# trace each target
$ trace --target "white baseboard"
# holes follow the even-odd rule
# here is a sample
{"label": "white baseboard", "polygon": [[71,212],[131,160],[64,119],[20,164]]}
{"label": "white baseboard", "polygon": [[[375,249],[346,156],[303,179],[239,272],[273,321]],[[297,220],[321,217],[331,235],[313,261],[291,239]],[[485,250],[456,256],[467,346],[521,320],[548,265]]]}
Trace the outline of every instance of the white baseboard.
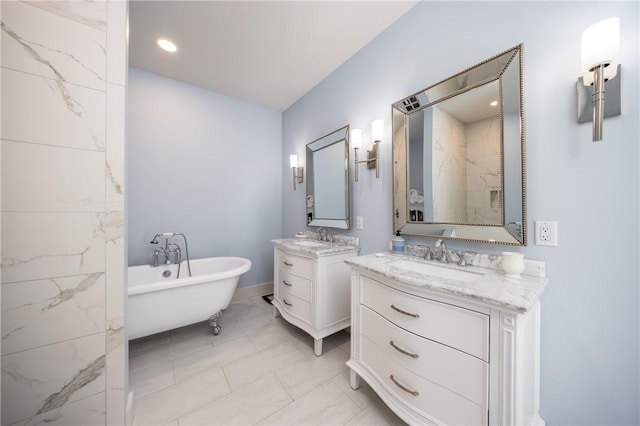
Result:
{"label": "white baseboard", "polygon": [[240,288],[237,289],[232,299],[232,302],[235,301],[249,298],[273,293],[273,282],[264,283]]}

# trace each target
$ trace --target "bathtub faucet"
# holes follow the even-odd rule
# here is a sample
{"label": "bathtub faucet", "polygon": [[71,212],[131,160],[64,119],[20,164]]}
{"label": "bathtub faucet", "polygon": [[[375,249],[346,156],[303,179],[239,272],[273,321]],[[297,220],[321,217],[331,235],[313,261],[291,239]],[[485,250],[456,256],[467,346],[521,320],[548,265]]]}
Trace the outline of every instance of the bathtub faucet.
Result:
{"label": "bathtub faucet", "polygon": [[156,267],[160,265],[160,256],[164,256],[164,264],[171,264],[171,257],[173,257],[173,263],[178,264],[178,271],[176,275],[176,279],[180,276],[181,260],[181,249],[179,245],[169,240],[175,237],[181,237],[184,241],[189,277],[192,276],[190,265],[190,261],[186,236],[181,233],[175,233],[168,232],[160,234],[156,234],[150,243],[158,245],[160,243],[159,238],[163,238],[165,241],[164,247],[160,246],[153,250],[153,266]]}

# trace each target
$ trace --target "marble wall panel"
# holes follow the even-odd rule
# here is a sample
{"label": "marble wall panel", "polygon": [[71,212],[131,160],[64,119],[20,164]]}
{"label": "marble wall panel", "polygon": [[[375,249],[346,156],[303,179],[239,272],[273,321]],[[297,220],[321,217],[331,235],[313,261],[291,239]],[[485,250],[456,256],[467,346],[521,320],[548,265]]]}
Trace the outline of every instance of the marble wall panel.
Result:
{"label": "marble wall panel", "polygon": [[106,194],[107,212],[118,211],[124,211],[125,203],[124,195],[125,175],[125,101],[126,91],[124,87],[109,83],[107,86],[106,98],[107,102],[106,131]]}
{"label": "marble wall panel", "polygon": [[106,335],[106,424],[109,425],[119,426],[125,424],[126,400],[126,377],[124,373],[127,369],[127,342],[125,336],[124,321],[124,317],[113,319],[108,321],[108,327]]}
{"label": "marble wall panel", "polygon": [[28,0],[24,2],[52,13],[70,19],[76,23],[81,24],[104,31],[107,27],[106,16],[106,2],[103,0],[99,1],[87,0],[63,0],[33,1]]}
{"label": "marble wall panel", "polygon": [[125,86],[127,80],[128,58],[127,28],[128,24],[128,2],[121,0],[107,0],[107,17],[109,25],[107,27],[107,81],[118,85]]}
{"label": "marble wall panel", "polygon": [[19,1],[11,1],[3,5],[2,26],[2,66],[57,80],[57,84],[68,83],[104,90],[106,78],[106,34],[104,29],[96,29],[61,16],[52,15],[45,10]]}
{"label": "marble wall panel", "polygon": [[106,215],[106,247],[105,245],[106,279],[107,284],[106,293],[106,318],[109,320],[124,317],[125,313],[126,289],[125,290],[126,267],[125,218],[124,212],[111,212]]}
{"label": "marble wall panel", "polygon": [[57,342],[104,332],[105,328],[105,309],[104,305],[105,277],[104,273],[99,272],[91,274],[5,284],[1,286],[2,306],[2,335],[1,346],[3,355]]}
{"label": "marble wall panel", "polygon": [[[2,187],[2,207],[4,211],[105,211],[105,186],[104,177],[100,170],[104,168],[104,160],[105,156],[103,152],[61,148],[36,144],[1,141]],[[50,179],[53,175],[57,179]]]}
{"label": "marble wall panel", "polygon": [[2,424],[9,424],[31,418],[49,411],[58,409],[69,403],[103,392],[105,388],[105,356],[104,333],[98,334],[3,356],[1,368],[2,372]]}
{"label": "marble wall panel", "polygon": [[105,271],[105,213],[60,213],[2,212],[2,282],[6,283],[99,272]]}
{"label": "marble wall panel", "polygon": [[103,425],[105,414],[105,397],[104,393],[99,393],[80,400],[76,401],[16,423],[10,426],[34,426],[38,425],[57,426],[76,426]]}
{"label": "marble wall panel", "polygon": [[105,92],[78,86],[51,79],[15,71],[2,67],[2,92],[2,139],[102,151],[105,144]]}
{"label": "marble wall panel", "polygon": [[126,254],[124,201],[124,114],[127,67],[127,1],[41,1],[1,2],[2,156],[2,296],[2,424],[32,425],[45,423],[53,425],[124,424],[127,347],[124,332]]}

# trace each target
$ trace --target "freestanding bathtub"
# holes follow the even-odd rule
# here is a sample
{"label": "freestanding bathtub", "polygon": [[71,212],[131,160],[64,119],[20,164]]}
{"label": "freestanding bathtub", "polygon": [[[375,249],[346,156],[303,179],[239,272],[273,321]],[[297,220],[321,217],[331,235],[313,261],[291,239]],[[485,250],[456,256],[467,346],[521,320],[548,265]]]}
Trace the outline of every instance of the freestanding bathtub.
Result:
{"label": "freestanding bathtub", "polygon": [[174,264],[155,267],[149,265],[133,266],[128,268],[128,297],[126,327],[127,336],[130,340],[199,322],[209,319],[213,333],[218,334],[220,330],[217,321],[222,311],[227,308],[237,287],[240,275],[252,268],[250,260],[237,257],[215,257],[190,260],[192,274],[189,278],[187,262],[183,261],[180,267],[180,277],[176,277],[178,266]]}

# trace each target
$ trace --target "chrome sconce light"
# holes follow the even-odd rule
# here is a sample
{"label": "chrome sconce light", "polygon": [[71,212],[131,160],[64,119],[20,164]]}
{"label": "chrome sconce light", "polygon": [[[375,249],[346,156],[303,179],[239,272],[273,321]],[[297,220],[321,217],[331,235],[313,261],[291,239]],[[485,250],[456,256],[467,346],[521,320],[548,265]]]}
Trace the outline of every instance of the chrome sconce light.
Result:
{"label": "chrome sconce light", "polygon": [[290,155],[290,166],[292,170],[293,184],[293,189],[296,190],[296,183],[303,183],[303,166],[298,166],[298,159],[297,155]]}
{"label": "chrome sconce light", "polygon": [[381,141],[383,132],[383,120],[374,120],[372,123],[372,136],[373,144],[370,150],[367,151],[367,159],[358,161],[358,152],[362,145],[362,133],[361,129],[353,129],[351,133],[351,142],[354,149],[354,158],[355,164],[354,173],[355,181],[358,182],[358,163],[367,163],[367,168],[371,169],[375,168],[376,172],[376,178],[380,178],[380,150],[379,145]]}
{"label": "chrome sconce light", "polygon": [[[581,46],[581,70],[583,74],[578,80],[577,88],[578,92],[578,123],[593,121],[593,142],[602,140],[604,117],[619,115],[621,111],[620,78],[615,78],[620,72],[620,67],[617,62],[619,50],[620,34],[620,22],[618,17],[606,19],[596,23],[589,27],[582,33]],[[591,97],[591,102],[589,102],[589,86],[593,86]],[[605,103],[605,89],[607,93],[606,104]]]}

